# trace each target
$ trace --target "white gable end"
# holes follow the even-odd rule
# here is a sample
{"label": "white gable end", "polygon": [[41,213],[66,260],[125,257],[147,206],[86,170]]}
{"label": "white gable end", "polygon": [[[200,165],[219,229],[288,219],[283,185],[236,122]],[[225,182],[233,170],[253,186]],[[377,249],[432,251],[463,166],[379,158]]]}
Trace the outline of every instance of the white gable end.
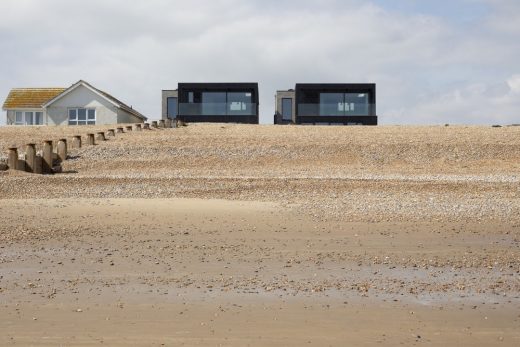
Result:
{"label": "white gable end", "polygon": [[80,85],[75,88],[64,95],[56,99],[48,105],[46,111],[49,125],[64,125],[68,124],[68,119],[69,109],[84,108],[96,110],[96,124],[113,124],[117,123],[117,116],[118,110],[116,106],[100,94],[95,92],[83,85]]}

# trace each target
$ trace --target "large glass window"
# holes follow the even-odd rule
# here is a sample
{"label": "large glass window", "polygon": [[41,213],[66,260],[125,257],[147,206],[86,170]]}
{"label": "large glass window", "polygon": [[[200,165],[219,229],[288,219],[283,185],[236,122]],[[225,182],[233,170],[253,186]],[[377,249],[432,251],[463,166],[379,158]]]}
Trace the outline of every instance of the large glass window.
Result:
{"label": "large glass window", "polygon": [[226,115],[226,111],[227,107],[226,102],[227,98],[226,97],[226,92],[202,92],[202,113],[206,115]]}
{"label": "large glass window", "polygon": [[283,98],[282,101],[282,119],[285,121],[291,121],[292,119],[292,108],[293,102],[292,98]]}
{"label": "large glass window", "polygon": [[168,97],[167,100],[167,117],[171,119],[175,119],[177,118],[178,110],[178,101],[177,97]]}
{"label": "large glass window", "polygon": [[364,93],[320,93],[320,116],[334,116],[357,115],[369,115],[369,101],[368,94]]}
{"label": "large glass window", "polygon": [[344,114],[344,93],[320,93],[320,115],[331,116],[340,116]]}
{"label": "large glass window", "polygon": [[80,108],[76,109],[69,109],[69,119],[68,124],[71,125],[95,125],[96,123],[96,114],[95,109],[91,109]]}
{"label": "large glass window", "polygon": [[236,114],[238,115],[247,113],[251,113],[252,103],[252,93],[248,92],[227,92],[227,98],[228,108],[229,114]]}

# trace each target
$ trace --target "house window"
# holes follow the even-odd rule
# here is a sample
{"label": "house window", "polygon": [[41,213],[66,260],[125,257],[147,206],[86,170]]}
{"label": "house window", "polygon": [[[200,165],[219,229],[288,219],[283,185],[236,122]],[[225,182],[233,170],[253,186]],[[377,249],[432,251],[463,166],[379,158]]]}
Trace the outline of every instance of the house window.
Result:
{"label": "house window", "polygon": [[17,111],[16,113],[15,111],[15,125],[23,125],[25,124],[23,116],[23,112],[21,112]]}
{"label": "house window", "polygon": [[76,109],[69,109],[69,118],[68,125],[96,125],[96,113],[95,109],[78,108]]}
{"label": "house window", "polygon": [[35,112],[35,117],[34,124],[37,125],[43,125],[43,112]]}
{"label": "house window", "polygon": [[291,121],[292,119],[292,98],[282,98],[282,119],[285,121]]}
{"label": "house window", "polygon": [[16,111],[15,114],[15,125],[39,125],[43,124],[43,112],[27,111]]}

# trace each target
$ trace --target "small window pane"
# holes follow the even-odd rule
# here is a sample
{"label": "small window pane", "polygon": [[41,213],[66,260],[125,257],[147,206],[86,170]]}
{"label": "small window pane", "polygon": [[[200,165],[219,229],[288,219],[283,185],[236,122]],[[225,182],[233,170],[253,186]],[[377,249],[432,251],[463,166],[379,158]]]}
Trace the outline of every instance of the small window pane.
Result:
{"label": "small window pane", "polygon": [[89,109],[88,112],[88,120],[95,120],[95,110],[91,109]]}
{"label": "small window pane", "polygon": [[15,115],[15,124],[23,124],[23,113],[21,112],[16,112]]}
{"label": "small window pane", "polygon": [[88,110],[84,109],[78,109],[78,120],[84,120],[82,121],[86,120],[86,111]]}
{"label": "small window pane", "polygon": [[69,112],[69,118],[70,120],[74,120],[78,118],[76,118],[77,116],[77,114],[76,109],[70,109]]}
{"label": "small window pane", "polygon": [[42,125],[43,123],[43,112],[35,112],[35,119],[34,124],[38,125]]}
{"label": "small window pane", "polygon": [[77,125],[86,125],[87,123],[88,122],[79,120],[77,123],[79,124]]}
{"label": "small window pane", "polygon": [[77,125],[77,121],[73,120],[69,120],[68,124],[71,125]]}
{"label": "small window pane", "polygon": [[33,125],[34,123],[33,114],[35,113],[31,112],[25,112],[25,121],[27,125]]}
{"label": "small window pane", "polygon": [[90,120],[86,123],[89,125],[94,125],[97,123],[94,121],[90,121]]}

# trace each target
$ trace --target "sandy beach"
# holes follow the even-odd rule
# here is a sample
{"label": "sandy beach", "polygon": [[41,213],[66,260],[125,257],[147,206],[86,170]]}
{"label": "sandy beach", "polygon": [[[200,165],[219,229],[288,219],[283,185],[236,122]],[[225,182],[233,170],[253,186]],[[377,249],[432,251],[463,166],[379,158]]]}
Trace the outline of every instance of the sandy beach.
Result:
{"label": "sandy beach", "polygon": [[[516,346],[520,345],[520,127],[512,127],[328,127],[215,125],[201,124],[175,129],[161,129],[119,135],[104,142],[70,151],[61,175],[39,176],[13,171],[0,172],[0,336],[0,345],[53,345],[282,346],[409,345]],[[37,128],[0,128],[0,147],[77,135],[104,128],[48,127]]]}

